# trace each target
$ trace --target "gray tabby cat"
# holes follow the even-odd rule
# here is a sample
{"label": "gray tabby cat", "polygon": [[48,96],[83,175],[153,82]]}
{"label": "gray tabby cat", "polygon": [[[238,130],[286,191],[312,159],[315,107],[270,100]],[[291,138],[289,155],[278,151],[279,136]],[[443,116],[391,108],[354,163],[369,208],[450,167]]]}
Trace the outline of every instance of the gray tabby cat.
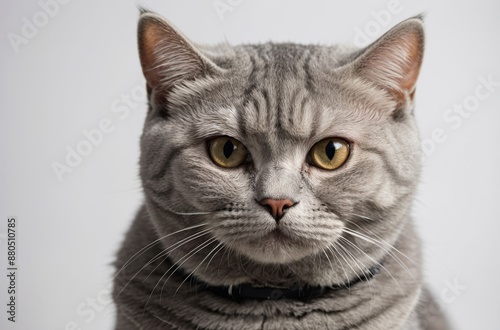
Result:
{"label": "gray tabby cat", "polygon": [[142,11],[139,24],[139,52],[150,101],[141,142],[140,174],[146,199],[125,239],[116,261],[115,296],[118,329],[447,329],[445,321],[427,290],[423,287],[419,243],[412,225],[410,210],[420,171],[420,144],[413,111],[415,85],[423,55],[424,41],[423,23],[420,16],[403,21],[367,48],[359,50],[337,46],[326,47],[291,43],[208,47],[195,46],[170,24],[154,13]]}

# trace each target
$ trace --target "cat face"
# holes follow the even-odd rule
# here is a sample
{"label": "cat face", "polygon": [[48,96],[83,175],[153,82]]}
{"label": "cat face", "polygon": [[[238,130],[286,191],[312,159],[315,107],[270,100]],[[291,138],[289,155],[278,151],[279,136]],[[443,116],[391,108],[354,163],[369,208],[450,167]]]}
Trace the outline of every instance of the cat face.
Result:
{"label": "cat face", "polygon": [[407,212],[419,173],[420,158],[418,136],[412,113],[414,87],[422,56],[423,33],[421,20],[413,19],[403,22],[365,50],[358,51],[340,47],[305,46],[292,44],[268,44],[231,47],[197,48],[172,27],[154,14],[142,15],[139,32],[141,60],[150,96],[150,107],[141,142],[141,175],[151,219],[161,235],[186,227],[204,224],[209,236],[230,250],[256,262],[280,264],[291,263],[329,250],[351,230],[364,226],[388,241],[397,235],[401,219]]}

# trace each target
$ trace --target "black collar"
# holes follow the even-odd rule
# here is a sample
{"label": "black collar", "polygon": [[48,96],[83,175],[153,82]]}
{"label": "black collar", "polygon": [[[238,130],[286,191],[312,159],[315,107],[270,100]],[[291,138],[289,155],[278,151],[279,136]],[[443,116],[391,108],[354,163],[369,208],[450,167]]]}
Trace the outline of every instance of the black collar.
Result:
{"label": "black collar", "polygon": [[193,275],[187,275],[179,268],[176,272],[191,281],[200,285],[204,289],[221,297],[239,302],[243,300],[267,300],[296,299],[301,300],[306,302],[312,299],[317,298],[329,292],[336,291],[343,289],[349,289],[356,284],[362,282],[366,282],[374,278],[380,271],[382,266],[380,263],[368,269],[368,273],[359,276],[354,280],[339,285],[325,286],[311,286],[307,285],[303,286],[297,284],[289,288],[267,287],[257,287],[247,283],[237,285],[225,286],[215,286],[202,282]]}

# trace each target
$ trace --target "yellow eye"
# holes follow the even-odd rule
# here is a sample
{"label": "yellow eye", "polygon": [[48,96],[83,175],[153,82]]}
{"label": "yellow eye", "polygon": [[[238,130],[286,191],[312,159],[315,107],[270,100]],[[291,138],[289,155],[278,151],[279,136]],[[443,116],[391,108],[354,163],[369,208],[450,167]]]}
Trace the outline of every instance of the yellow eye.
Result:
{"label": "yellow eye", "polygon": [[226,168],[233,168],[238,166],[245,162],[248,155],[248,151],[244,145],[240,142],[230,137],[224,136],[220,136],[222,137],[217,137],[209,141],[209,153],[212,160],[216,165]]}
{"label": "yellow eye", "polygon": [[321,141],[314,145],[310,151],[310,155],[313,165],[322,169],[327,170],[334,170],[338,168],[345,163],[349,155],[349,144],[344,140],[337,138],[329,138]]}

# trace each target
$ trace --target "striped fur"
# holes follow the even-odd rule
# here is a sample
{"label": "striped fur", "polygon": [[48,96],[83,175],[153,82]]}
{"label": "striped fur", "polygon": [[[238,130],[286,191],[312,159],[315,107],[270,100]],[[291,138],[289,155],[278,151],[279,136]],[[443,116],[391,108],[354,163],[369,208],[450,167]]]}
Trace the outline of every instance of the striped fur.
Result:
{"label": "striped fur", "polygon": [[[420,156],[418,132],[413,115],[413,94],[416,77],[412,63],[420,65],[423,48],[423,32],[420,17],[404,21],[364,51],[338,46],[331,47],[291,44],[273,44],[208,47],[196,47],[156,14],[144,12],[141,17],[140,42],[142,63],[148,82],[150,107],[141,141],[141,176],[146,200],[127,235],[116,261],[115,300],[118,308],[117,329],[420,329],[447,329],[442,316],[427,313],[434,300],[422,285],[419,243],[412,226],[410,210],[420,171]],[[383,271],[373,279],[308,302],[290,300],[233,302],[216,296],[173,272],[177,267],[211,285],[233,285],[249,283],[259,286],[291,287],[295,285],[334,285],[346,283],[366,274],[369,268],[380,263]],[[308,164],[306,155],[314,144],[327,137],[342,137],[351,143],[351,153],[347,162],[336,171],[323,171]],[[242,142],[250,151],[251,163],[234,169],[225,169],[214,165],[207,153],[207,139],[222,135],[230,136]],[[280,241],[270,235],[277,223],[257,201],[269,197],[297,201],[279,223],[290,240]],[[143,34],[161,39],[160,45],[145,45]],[[383,54],[388,61],[379,61]]]}

